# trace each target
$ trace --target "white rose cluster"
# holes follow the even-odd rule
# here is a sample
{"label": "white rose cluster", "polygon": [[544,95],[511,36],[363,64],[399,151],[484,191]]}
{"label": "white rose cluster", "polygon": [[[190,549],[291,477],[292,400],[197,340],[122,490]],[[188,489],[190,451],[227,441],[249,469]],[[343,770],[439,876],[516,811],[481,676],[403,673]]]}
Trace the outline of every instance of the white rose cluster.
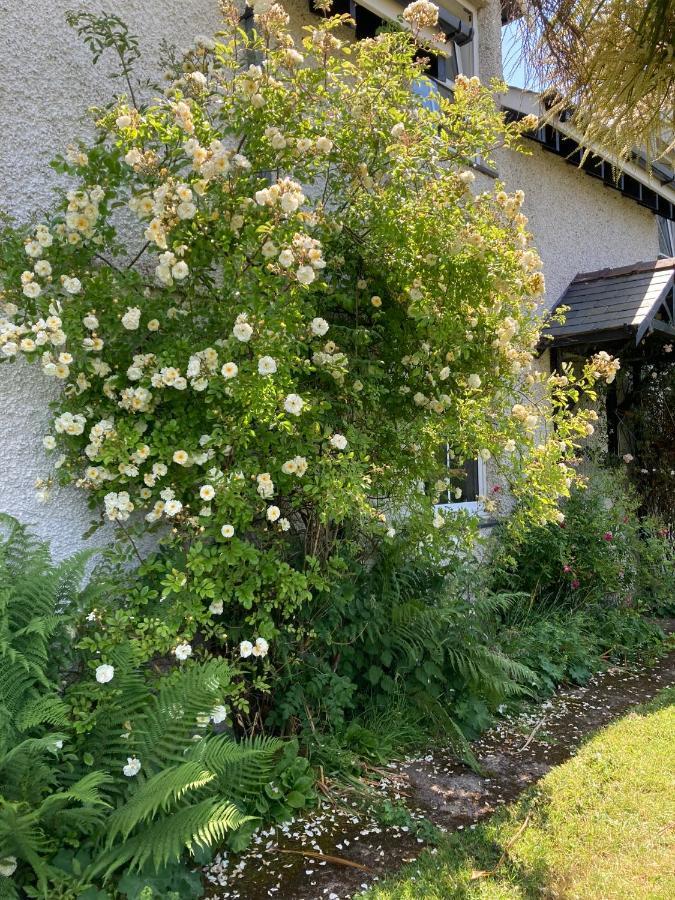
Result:
{"label": "white rose cluster", "polygon": [[281,467],[282,473],[289,475],[295,475],[298,477],[303,477],[307,470],[308,466],[306,458],[298,455],[284,462]]}
{"label": "white rose cluster", "polygon": [[247,640],[242,641],[240,644],[240,657],[245,659],[253,656],[258,658],[262,658],[266,656],[269,650],[269,644],[265,639],[258,637],[253,643]]}
{"label": "white rose cluster", "polygon": [[257,191],[254,198],[257,205],[274,208],[278,206],[284,215],[289,216],[293,214],[307,201],[301,185],[289,178],[278,179],[275,184]]}
{"label": "white rose cluster", "polygon": [[59,434],[64,434],[76,436],[83,434],[86,423],[86,419],[84,415],[80,414],[73,414],[69,412],[64,412],[54,420],[54,429]]}
{"label": "white rose cluster", "polygon": [[123,522],[129,519],[131,512],[133,512],[135,507],[127,491],[111,492],[105,495],[104,500],[105,511],[109,520]]}

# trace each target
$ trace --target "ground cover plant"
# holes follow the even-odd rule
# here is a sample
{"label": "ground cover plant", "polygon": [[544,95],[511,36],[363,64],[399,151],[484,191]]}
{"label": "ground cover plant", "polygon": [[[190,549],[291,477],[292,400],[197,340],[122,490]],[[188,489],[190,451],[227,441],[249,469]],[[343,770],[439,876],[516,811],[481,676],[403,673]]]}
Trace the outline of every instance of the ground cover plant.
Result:
{"label": "ground cover plant", "polygon": [[675,887],[672,871],[672,838],[670,826],[674,809],[669,781],[674,746],[675,692],[668,687],[652,703],[635,710],[588,741],[577,755],[552,771],[519,802],[473,829],[446,836],[435,853],[426,853],[400,875],[360,896],[369,900],[439,900],[449,898],[499,898],[503,900],[549,895],[604,900],[608,898],[667,898]]}

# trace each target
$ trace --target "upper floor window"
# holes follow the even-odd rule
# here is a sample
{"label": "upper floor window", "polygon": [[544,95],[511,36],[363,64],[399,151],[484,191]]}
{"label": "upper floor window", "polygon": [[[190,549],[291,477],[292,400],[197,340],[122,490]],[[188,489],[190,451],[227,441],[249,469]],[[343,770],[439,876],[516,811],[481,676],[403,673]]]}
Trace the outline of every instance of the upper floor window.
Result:
{"label": "upper floor window", "polygon": [[659,256],[670,257],[675,256],[675,222],[657,215],[657,222],[659,242]]}
{"label": "upper floor window", "polygon": [[[427,59],[426,74],[434,83],[451,88],[455,77],[460,73],[470,77],[478,73],[476,13],[472,6],[456,0],[442,0],[439,10],[439,22],[437,30],[445,35],[446,42],[441,53],[419,52],[418,57]],[[333,0],[331,14],[349,14],[355,21],[356,40],[374,37],[387,22],[394,21],[400,16],[407,3],[396,0]],[[309,0],[310,9],[315,13],[314,0]]]}

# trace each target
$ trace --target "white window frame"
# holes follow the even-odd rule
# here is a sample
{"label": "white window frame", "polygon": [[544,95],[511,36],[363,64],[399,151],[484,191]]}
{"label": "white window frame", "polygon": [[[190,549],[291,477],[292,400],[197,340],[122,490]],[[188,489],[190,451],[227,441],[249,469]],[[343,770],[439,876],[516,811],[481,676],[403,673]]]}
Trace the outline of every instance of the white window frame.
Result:
{"label": "white window frame", "polygon": [[[435,507],[440,510],[455,511],[463,510],[480,516],[484,514],[484,505],[479,499],[465,501],[459,500],[454,502],[450,501],[443,503],[436,503]],[[477,496],[481,497],[486,495],[487,485],[487,472],[486,465],[483,459],[479,456],[477,460]],[[446,466],[451,469],[450,460],[447,454],[448,449],[446,444]]]}

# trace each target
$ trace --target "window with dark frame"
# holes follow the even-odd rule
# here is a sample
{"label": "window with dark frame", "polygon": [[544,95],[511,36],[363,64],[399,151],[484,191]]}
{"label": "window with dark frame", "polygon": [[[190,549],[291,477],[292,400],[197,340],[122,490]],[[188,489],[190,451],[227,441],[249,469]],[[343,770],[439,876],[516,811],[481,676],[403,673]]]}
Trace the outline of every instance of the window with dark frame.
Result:
{"label": "window with dark frame", "polygon": [[[439,448],[438,455],[439,460],[453,479],[453,485],[447,490],[441,493],[438,501],[438,505],[454,505],[470,503],[477,503],[481,492],[479,463],[477,459],[461,462],[451,458],[449,444],[444,444]],[[461,491],[461,496],[456,497],[455,492],[458,487]]]}

